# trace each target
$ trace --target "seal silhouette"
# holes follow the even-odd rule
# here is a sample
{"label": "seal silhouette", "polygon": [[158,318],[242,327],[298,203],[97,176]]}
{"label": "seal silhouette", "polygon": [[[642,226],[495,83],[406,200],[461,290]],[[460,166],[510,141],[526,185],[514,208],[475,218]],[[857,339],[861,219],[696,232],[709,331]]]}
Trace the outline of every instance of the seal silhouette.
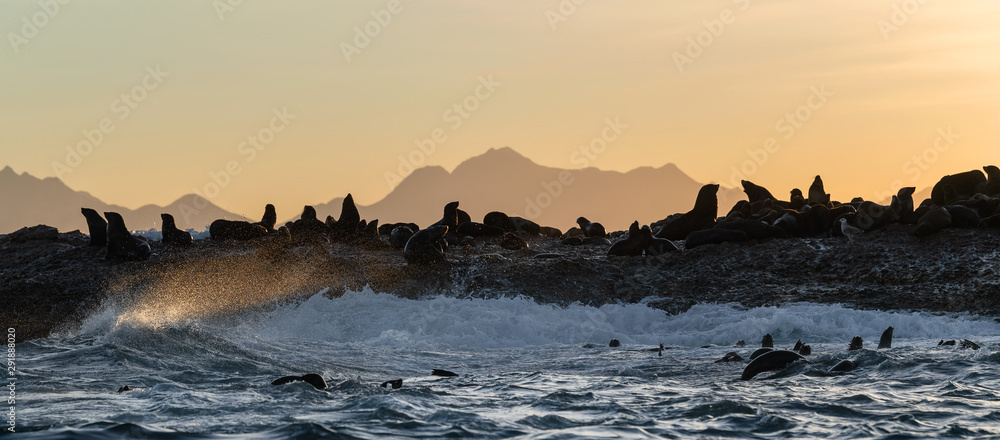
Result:
{"label": "seal silhouette", "polygon": [[161,242],[165,244],[190,245],[193,241],[191,234],[189,232],[181,230],[176,227],[175,221],[172,215],[167,213],[161,213],[162,224],[161,229],[162,237]]}
{"label": "seal silhouette", "polygon": [[98,214],[96,210],[89,208],[81,208],[81,212],[85,216],[88,226],[90,237],[90,241],[89,245],[95,247],[103,247],[107,245],[107,221]]}
{"label": "seal silhouette", "polygon": [[127,228],[121,215],[116,212],[104,212],[108,222],[107,231],[107,251],[104,259],[126,261],[147,260],[151,255],[151,247],[147,242],[132,235]]}

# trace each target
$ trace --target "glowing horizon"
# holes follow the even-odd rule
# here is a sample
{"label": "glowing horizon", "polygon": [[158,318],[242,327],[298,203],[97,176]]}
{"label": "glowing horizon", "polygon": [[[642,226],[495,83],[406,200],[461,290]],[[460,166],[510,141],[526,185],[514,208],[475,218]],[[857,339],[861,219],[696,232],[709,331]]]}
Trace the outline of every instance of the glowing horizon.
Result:
{"label": "glowing horizon", "polygon": [[[228,176],[230,182],[210,201],[229,211],[257,215],[262,205],[277,200],[289,206],[323,203],[351,192],[362,206],[381,200],[409,168],[438,165],[448,170],[490,148],[509,146],[540,165],[573,169],[589,166],[616,171],[673,163],[697,181],[732,186],[737,176],[762,184],[781,197],[794,187],[805,189],[818,173],[834,198],[875,198],[904,186],[929,187],[941,176],[989,165],[1000,139],[1000,35],[991,30],[1000,16],[1000,3],[891,1],[817,2],[722,0],[680,6],[648,1],[619,4],[561,1],[469,4],[452,0],[429,4],[404,1],[270,3],[246,1],[139,3],[125,1],[67,2],[47,0],[0,3],[0,31],[4,33],[1,100],[6,130],[0,131],[1,164],[40,178],[58,176],[71,187],[121,206],[164,205]],[[603,152],[581,156],[581,147],[595,141],[616,117],[624,128]]]}

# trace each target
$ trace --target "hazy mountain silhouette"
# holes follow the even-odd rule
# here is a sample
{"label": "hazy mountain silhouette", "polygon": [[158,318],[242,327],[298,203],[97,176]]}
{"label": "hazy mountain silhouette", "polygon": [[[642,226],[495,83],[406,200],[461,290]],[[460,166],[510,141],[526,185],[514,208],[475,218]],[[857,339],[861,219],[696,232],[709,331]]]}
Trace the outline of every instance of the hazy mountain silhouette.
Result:
{"label": "hazy mountain silhouette", "polygon": [[122,214],[127,226],[134,231],[160,227],[160,213],[169,213],[174,215],[178,228],[204,230],[214,219],[223,218],[246,221],[243,217],[228,212],[192,194],[184,196],[167,206],[146,205],[135,210],[115,205],[110,205],[83,191],[74,191],[57,178],[53,177],[39,179],[27,173],[18,174],[8,166],[0,171],[0,206],[3,210],[0,220],[0,233],[9,233],[26,226],[42,224],[56,227],[62,231],[80,230],[87,233],[87,224],[79,209],[83,207],[93,208],[99,212],[114,211]]}
{"label": "hazy mountain silhouette", "polygon": [[[626,229],[634,219],[646,224],[678,212],[686,212],[692,208],[698,191],[703,184],[695,181],[671,163],[658,168],[642,167],[624,173],[590,168],[570,170],[540,166],[508,147],[488,151],[462,163],[451,173],[437,166],[419,168],[409,175],[385,198],[369,206],[358,206],[362,217],[369,220],[378,219],[382,222],[414,221],[422,227],[441,219],[444,204],[455,200],[460,201],[460,208],[468,212],[475,221],[480,221],[487,212],[496,210],[529,218],[541,224],[566,229],[574,225],[577,217],[584,216],[593,221],[602,222],[609,230]],[[725,215],[736,201],[745,198],[742,190],[723,188],[719,191],[720,215]],[[343,198],[338,197],[325,204],[314,205],[322,219],[327,215],[339,216]]]}

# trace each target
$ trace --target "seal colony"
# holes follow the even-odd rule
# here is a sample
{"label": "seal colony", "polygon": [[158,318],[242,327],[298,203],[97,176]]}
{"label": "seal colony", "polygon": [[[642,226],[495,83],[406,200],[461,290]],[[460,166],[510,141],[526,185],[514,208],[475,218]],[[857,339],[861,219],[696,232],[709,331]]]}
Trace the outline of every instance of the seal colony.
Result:
{"label": "seal colony", "polygon": [[[321,245],[335,243],[399,249],[408,263],[421,265],[447,263],[449,248],[485,241],[505,250],[524,250],[530,248],[524,238],[544,236],[560,237],[564,245],[608,246],[607,255],[615,257],[653,256],[661,259],[674,252],[727,243],[750,243],[773,239],[829,237],[846,237],[850,243],[867,233],[895,224],[908,225],[911,236],[923,237],[951,228],[1000,228],[1000,168],[990,165],[983,168],[945,176],[932,188],[931,197],[916,205],[912,198],[915,187],[902,187],[886,206],[857,197],[846,203],[830,199],[820,175],[816,175],[805,196],[799,188],[790,191],[790,200],[779,200],[767,188],[746,180],[741,183],[748,200],[738,202],[723,216],[718,215],[718,183],[702,186],[691,211],[673,214],[647,225],[634,221],[626,232],[607,233],[603,225],[583,217],[577,219],[577,225],[566,232],[498,211],[488,212],[480,222],[473,222],[470,214],[459,208],[460,201],[449,202],[443,207],[441,220],[423,228],[412,222],[379,225],[377,219],[369,222],[362,217],[350,193],[344,198],[340,215],[320,221],[313,206],[305,206],[299,219],[275,229],[277,215],[273,205],[267,205],[262,220],[256,223],[218,219],[208,228],[212,239],[249,241],[267,239],[272,243]],[[83,208],[94,246],[108,246],[107,259],[138,260],[150,257],[149,245],[127,233],[120,215],[106,212],[107,223],[92,209]],[[181,245],[191,244],[190,234],[177,229],[170,214],[163,212],[163,242]],[[559,254],[546,253],[542,258],[553,258]]]}

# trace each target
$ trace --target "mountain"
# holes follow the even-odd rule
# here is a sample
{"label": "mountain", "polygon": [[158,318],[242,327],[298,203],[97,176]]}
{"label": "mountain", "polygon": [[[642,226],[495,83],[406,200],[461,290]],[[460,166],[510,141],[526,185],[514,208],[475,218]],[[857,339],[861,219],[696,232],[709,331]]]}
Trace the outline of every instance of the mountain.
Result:
{"label": "mountain", "polygon": [[184,196],[165,207],[147,205],[135,210],[105,203],[86,192],[72,190],[59,179],[54,177],[39,179],[27,173],[18,174],[8,166],[0,171],[0,208],[4,209],[0,220],[0,233],[9,233],[26,226],[46,224],[64,231],[79,229],[88,233],[86,222],[80,211],[82,207],[92,208],[100,212],[113,211],[121,213],[128,227],[134,231],[160,227],[160,213],[171,213],[180,229],[204,230],[213,219],[224,218],[246,221],[243,217],[228,212],[193,194]]}
{"label": "mountain", "polygon": [[[609,230],[626,229],[634,219],[645,225],[677,212],[686,212],[692,208],[697,194],[703,184],[695,181],[671,163],[660,167],[641,167],[625,173],[591,168],[571,170],[540,166],[506,146],[468,159],[450,173],[438,166],[424,167],[416,170],[408,176],[385,198],[369,206],[358,206],[362,217],[370,220],[379,219],[382,223],[412,221],[423,227],[440,219],[445,203],[460,200],[460,208],[469,213],[475,221],[482,221],[483,216],[490,211],[501,211],[531,219],[543,225],[552,226],[565,230],[575,225],[576,218],[580,216],[603,223]],[[719,192],[719,213],[724,216],[737,200],[745,199],[742,190],[722,187]],[[338,197],[327,203],[314,205],[321,219],[328,215],[339,217],[343,198]]]}

